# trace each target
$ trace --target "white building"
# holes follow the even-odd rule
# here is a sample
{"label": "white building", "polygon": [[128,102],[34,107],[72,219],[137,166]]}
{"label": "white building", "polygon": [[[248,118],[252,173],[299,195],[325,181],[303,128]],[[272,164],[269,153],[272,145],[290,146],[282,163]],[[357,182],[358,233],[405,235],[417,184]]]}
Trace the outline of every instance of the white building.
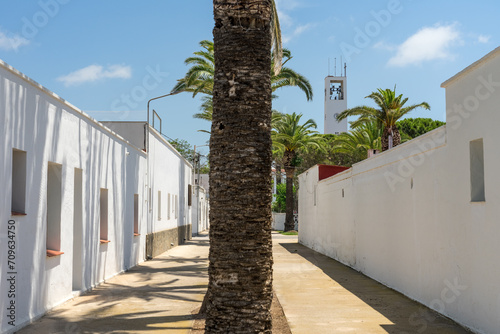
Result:
{"label": "white building", "polygon": [[[498,259],[500,252],[500,175],[500,152],[498,148],[498,127],[500,123],[500,47],[442,84],[446,90],[447,125],[406,143],[354,165],[351,169],[320,181],[318,165],[299,176],[299,242],[339,261],[430,307],[479,333],[498,333],[500,329],[500,265]],[[426,319],[417,313],[410,319],[415,325],[415,332],[425,332]]]}
{"label": "white building", "polygon": [[343,132],[347,132],[347,118],[339,122],[336,118],[338,114],[347,109],[347,80],[346,76],[327,76],[325,79],[325,85],[324,118],[324,134],[339,134]]}
{"label": "white building", "polygon": [[0,199],[0,333],[11,333],[41,316],[55,306],[150,257],[155,256],[191,237],[192,209],[192,166],[155,130],[143,122],[121,123],[99,123],[69,103],[0,60],[0,162],[0,183],[4,192]]}

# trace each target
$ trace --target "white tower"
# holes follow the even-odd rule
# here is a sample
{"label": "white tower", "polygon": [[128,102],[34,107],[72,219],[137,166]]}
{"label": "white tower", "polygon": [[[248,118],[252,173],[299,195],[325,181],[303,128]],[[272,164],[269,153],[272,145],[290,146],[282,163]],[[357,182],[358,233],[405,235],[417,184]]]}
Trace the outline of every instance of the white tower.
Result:
{"label": "white tower", "polygon": [[347,132],[347,118],[339,122],[335,119],[337,115],[347,109],[346,80],[346,76],[327,76],[325,79],[325,107],[324,134],[339,134],[343,132]]}

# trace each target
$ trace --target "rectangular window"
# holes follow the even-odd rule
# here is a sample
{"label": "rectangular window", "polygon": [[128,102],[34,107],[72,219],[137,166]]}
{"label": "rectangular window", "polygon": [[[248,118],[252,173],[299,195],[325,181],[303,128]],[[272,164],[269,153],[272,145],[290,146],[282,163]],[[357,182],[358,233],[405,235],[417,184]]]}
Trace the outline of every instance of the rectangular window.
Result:
{"label": "rectangular window", "polygon": [[148,204],[149,210],[151,213],[152,209],[152,190],[150,186],[149,188],[148,199]]}
{"label": "rectangular window", "polygon": [[[61,219],[62,197],[62,165],[50,162],[48,163],[47,184],[47,218],[46,241],[46,250],[58,252],[61,250]],[[52,254],[56,256],[60,254]]]}
{"label": "rectangular window", "polygon": [[134,235],[136,236],[140,235],[139,232],[139,196],[138,194],[134,194]]}
{"label": "rectangular window", "polygon": [[161,220],[161,191],[158,191],[158,220]]}
{"label": "rectangular window", "polygon": [[75,167],[74,172],[73,213],[73,257],[72,280],[72,291],[80,291],[84,288],[83,283],[83,273],[84,269],[83,258],[83,250],[84,246],[83,239],[84,236],[83,229],[83,170]]}
{"label": "rectangular window", "polygon": [[175,195],[175,201],[174,205],[175,205],[174,209],[175,213],[175,218],[178,218],[178,195]]}
{"label": "rectangular window", "polygon": [[470,142],[470,167],[471,189],[471,202],[481,202],[485,201],[485,187],[484,164],[484,160],[483,139],[481,138]]}
{"label": "rectangular window", "polygon": [[317,204],[317,185],[314,186],[313,201],[313,205],[316,206]]}
{"label": "rectangular window", "polygon": [[101,243],[105,243],[108,242],[108,189],[102,188],[100,190],[100,239]]}
{"label": "rectangular window", "polygon": [[170,219],[171,211],[171,194],[169,193],[168,192],[167,208],[167,219]]}
{"label": "rectangular window", "polygon": [[192,204],[192,185],[188,185],[188,206],[191,206]]}
{"label": "rectangular window", "polygon": [[11,209],[12,215],[24,215],[26,212],[26,180],[27,176],[26,163],[27,156],[26,152],[21,150],[13,149],[12,164],[12,186]]}

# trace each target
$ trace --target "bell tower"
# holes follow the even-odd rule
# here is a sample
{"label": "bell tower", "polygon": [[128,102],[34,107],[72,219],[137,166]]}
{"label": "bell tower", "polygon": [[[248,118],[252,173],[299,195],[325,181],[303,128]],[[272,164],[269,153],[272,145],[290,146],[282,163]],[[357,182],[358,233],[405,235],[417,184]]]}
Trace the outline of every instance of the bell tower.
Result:
{"label": "bell tower", "polygon": [[324,134],[339,134],[343,132],[347,132],[347,118],[341,121],[337,121],[336,116],[340,113],[347,109],[346,81],[346,77],[345,73],[346,65],[344,65],[344,75],[338,76],[327,76],[325,79],[325,99],[324,106],[325,110],[324,129]]}

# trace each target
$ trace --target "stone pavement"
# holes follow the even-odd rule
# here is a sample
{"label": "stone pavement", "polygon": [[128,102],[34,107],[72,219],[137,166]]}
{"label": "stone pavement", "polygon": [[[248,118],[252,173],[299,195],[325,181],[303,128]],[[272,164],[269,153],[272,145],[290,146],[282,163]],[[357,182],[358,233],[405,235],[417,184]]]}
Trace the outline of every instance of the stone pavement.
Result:
{"label": "stone pavement", "polygon": [[120,275],[116,276],[89,292],[61,305],[36,322],[16,333],[29,334],[62,333],[66,334],[111,333],[189,333],[193,324],[192,311],[200,307],[207,288],[208,276],[207,272],[209,240],[207,236],[194,238],[185,245],[174,248],[151,260],[141,264]]}
{"label": "stone pavement", "polygon": [[432,334],[469,333],[463,328],[418,303],[346,266],[297,243],[297,236],[285,236],[274,233],[273,238],[274,270],[274,287],[293,334],[304,334],[319,333],[323,334],[348,333],[361,333],[365,334],[380,333],[403,334],[415,333]]}
{"label": "stone pavement", "polygon": [[[296,236],[284,236],[273,232],[274,270],[274,288],[291,328],[293,334],[364,333],[389,333],[393,334],[418,333],[430,334],[467,333],[464,329],[400,294],[333,260],[298,244]],[[192,312],[200,307],[207,287],[208,237],[196,237],[186,244],[172,249],[152,260],[140,264],[126,273],[116,276],[88,293],[73,299],[56,308],[44,317],[18,332],[22,334],[62,333],[66,334],[105,333],[189,333],[193,325]]]}

